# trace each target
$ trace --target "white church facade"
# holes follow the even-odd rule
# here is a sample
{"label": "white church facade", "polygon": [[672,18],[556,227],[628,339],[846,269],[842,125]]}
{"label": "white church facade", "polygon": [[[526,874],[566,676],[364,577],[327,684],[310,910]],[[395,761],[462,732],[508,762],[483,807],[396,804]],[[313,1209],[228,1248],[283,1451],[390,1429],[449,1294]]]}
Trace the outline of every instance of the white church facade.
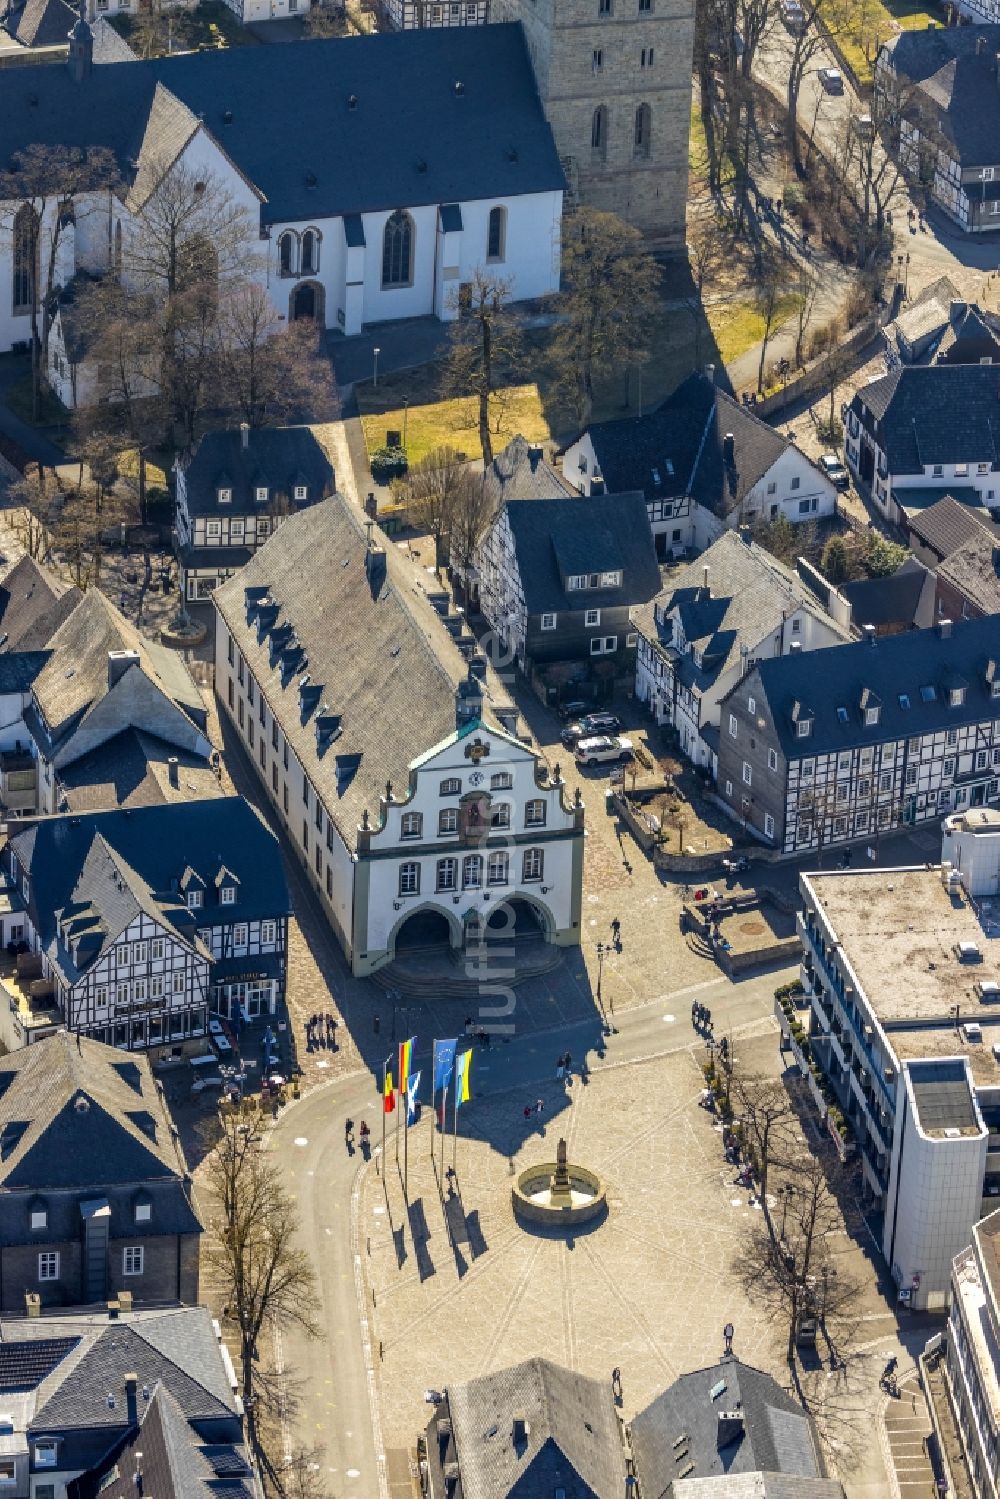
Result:
{"label": "white church facade", "polygon": [[563,176],[519,26],[492,27],[488,49],[475,28],[310,41],[279,47],[239,48],[93,67],[86,23],[77,23],[67,67],[49,64],[0,71],[0,160],[37,146],[98,148],[114,155],[119,180],[75,200],[71,216],[59,200],[0,203],[0,353],[28,344],[33,310],[47,291],[66,287],[76,274],[115,274],[133,235],[141,242],[154,196],[181,172],[243,214],[246,225],[246,264],[266,286],[280,321],[311,317],[325,328],[355,335],[368,324],[419,316],[455,317],[463,286],[480,267],[507,283],[511,300],[533,299],[558,290]]}

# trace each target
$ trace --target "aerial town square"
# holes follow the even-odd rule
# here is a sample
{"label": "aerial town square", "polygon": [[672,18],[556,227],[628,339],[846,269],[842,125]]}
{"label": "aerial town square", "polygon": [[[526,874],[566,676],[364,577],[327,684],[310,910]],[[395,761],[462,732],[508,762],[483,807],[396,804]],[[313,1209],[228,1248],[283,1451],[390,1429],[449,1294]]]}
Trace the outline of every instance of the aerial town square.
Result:
{"label": "aerial town square", "polygon": [[0,0],[0,1493],[35,1499],[1000,1499],[1000,5],[979,0]]}

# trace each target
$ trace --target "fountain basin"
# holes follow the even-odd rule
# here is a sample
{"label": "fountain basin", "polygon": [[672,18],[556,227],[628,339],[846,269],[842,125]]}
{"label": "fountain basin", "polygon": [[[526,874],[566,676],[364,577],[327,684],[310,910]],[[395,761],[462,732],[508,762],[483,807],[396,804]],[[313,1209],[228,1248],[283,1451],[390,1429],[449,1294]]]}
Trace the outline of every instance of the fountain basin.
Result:
{"label": "fountain basin", "polygon": [[512,1202],[515,1215],[525,1222],[546,1227],[572,1227],[592,1222],[606,1211],[606,1189],[603,1181],[595,1172],[569,1162],[565,1167],[568,1180],[568,1193],[553,1194],[553,1183],[560,1163],[554,1161],[535,1164],[520,1172],[512,1187]]}

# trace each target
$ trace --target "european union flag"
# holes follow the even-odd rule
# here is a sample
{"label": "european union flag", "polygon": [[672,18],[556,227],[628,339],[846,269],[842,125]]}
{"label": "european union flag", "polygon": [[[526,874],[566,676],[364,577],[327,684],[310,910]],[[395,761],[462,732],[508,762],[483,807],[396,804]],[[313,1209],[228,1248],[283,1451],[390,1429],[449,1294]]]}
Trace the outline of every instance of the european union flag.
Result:
{"label": "european union flag", "polygon": [[434,1045],[434,1065],[433,1086],[435,1092],[450,1085],[453,1073],[458,1040],[456,1038],[448,1040],[435,1040]]}

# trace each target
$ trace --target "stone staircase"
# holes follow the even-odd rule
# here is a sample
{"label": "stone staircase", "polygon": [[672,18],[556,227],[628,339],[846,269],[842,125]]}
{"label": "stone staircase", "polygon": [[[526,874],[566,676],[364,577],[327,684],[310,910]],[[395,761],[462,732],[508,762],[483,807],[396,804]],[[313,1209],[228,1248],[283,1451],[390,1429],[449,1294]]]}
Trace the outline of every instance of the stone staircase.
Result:
{"label": "stone staircase", "polygon": [[[395,990],[405,999],[472,999],[479,996],[483,987],[491,982],[487,964],[483,973],[476,973],[476,959],[471,960],[472,972],[465,973],[466,954],[441,946],[405,950],[391,963],[372,974],[372,982],[387,991]],[[498,943],[502,956],[498,955],[495,982],[513,986],[553,971],[561,966],[564,956],[563,949],[539,939],[522,939],[517,941],[512,963],[506,944]]]}

